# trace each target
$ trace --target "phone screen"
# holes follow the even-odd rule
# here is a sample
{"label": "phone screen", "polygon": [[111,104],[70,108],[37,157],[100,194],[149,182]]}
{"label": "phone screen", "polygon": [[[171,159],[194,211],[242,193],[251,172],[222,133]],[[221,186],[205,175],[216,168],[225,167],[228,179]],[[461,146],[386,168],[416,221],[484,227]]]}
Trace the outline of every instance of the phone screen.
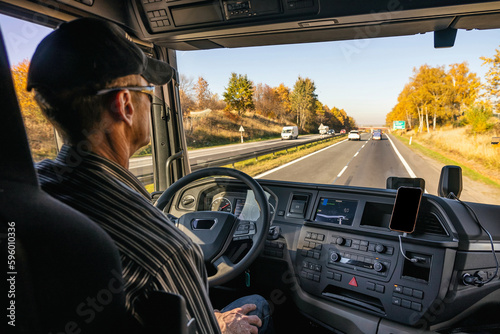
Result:
{"label": "phone screen", "polygon": [[422,195],[422,189],[413,187],[400,187],[398,189],[389,227],[391,230],[400,232],[411,233],[414,231]]}

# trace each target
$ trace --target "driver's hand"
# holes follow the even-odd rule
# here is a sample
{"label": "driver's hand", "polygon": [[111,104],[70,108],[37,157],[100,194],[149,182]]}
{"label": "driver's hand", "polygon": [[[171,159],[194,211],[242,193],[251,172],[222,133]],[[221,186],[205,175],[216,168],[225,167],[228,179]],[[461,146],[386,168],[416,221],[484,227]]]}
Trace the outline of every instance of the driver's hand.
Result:
{"label": "driver's hand", "polygon": [[215,315],[221,330],[222,334],[234,334],[245,333],[258,334],[258,327],[262,327],[262,321],[258,316],[254,315],[246,315],[250,312],[256,309],[256,304],[246,304],[238,308],[222,313],[215,311]]}

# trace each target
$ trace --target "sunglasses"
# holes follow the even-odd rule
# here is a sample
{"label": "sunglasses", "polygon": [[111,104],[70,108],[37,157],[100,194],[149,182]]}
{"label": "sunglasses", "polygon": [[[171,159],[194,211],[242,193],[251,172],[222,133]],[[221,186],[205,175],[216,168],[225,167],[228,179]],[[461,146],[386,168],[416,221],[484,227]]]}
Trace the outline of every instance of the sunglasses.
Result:
{"label": "sunglasses", "polygon": [[147,94],[152,105],[153,103],[155,86],[132,86],[128,87],[119,87],[109,88],[96,91],[96,95],[102,95],[117,91],[125,90],[134,91],[142,93]]}

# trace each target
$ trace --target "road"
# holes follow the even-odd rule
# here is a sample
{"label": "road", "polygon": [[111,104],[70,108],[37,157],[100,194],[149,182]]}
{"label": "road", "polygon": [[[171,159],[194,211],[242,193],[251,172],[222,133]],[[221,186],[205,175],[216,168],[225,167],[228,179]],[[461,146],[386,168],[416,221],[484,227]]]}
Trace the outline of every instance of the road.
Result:
{"label": "road", "polygon": [[[362,132],[360,141],[350,141],[344,140],[307,156],[300,158],[280,167],[257,176],[256,178],[325,184],[346,185],[352,186],[382,188],[386,188],[386,179],[391,176],[406,177],[419,177],[425,180],[427,193],[437,195],[437,188],[442,164],[413,151],[390,135],[384,134],[382,140],[378,141],[371,140],[371,134]],[[190,163],[201,163],[205,161],[218,159],[228,154],[239,154],[271,145],[282,145],[290,142],[277,139],[263,142],[256,142],[225,146],[189,151]],[[463,177],[463,184],[461,200],[500,205],[500,190]],[[131,168],[135,173],[148,171],[152,173],[151,157],[131,159]],[[300,136],[297,142],[309,139],[313,136]]]}
{"label": "road", "polygon": [[[390,135],[384,134],[382,140],[378,141],[371,140],[371,133],[362,133],[360,141],[349,141],[345,140],[280,167],[256,176],[256,178],[302,182],[382,188],[386,188],[386,179],[391,176],[404,177],[419,177],[424,179],[426,183],[426,192],[431,194],[436,195],[442,164],[415,152]],[[464,177],[461,200],[500,205],[500,194],[498,190]]]}

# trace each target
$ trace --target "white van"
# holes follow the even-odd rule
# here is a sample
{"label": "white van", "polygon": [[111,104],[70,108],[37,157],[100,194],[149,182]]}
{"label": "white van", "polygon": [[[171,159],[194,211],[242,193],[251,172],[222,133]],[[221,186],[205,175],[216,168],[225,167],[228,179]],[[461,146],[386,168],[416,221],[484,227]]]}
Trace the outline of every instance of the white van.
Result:
{"label": "white van", "polygon": [[296,126],[284,126],[282,130],[281,137],[282,141],[284,139],[294,139],[298,138],[298,127]]}

